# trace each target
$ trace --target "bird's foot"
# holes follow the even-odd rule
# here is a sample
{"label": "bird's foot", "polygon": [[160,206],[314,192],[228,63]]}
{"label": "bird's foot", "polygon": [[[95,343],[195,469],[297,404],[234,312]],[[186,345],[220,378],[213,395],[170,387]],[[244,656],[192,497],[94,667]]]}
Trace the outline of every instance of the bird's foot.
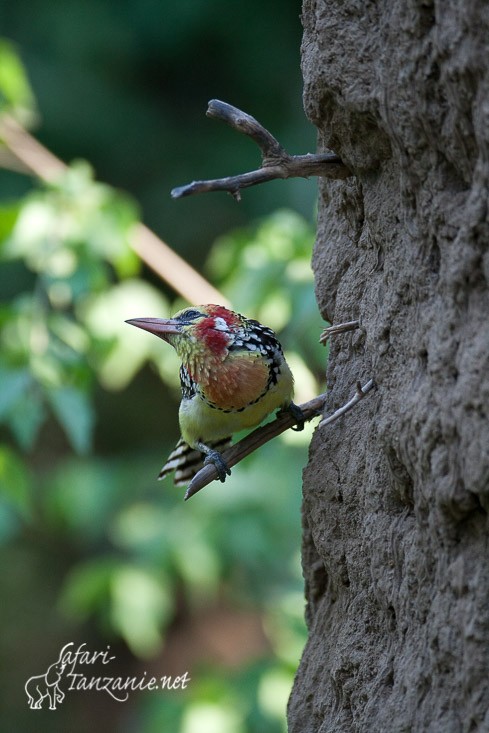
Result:
{"label": "bird's foot", "polygon": [[288,411],[297,422],[296,426],[293,426],[291,429],[298,432],[303,431],[305,422],[305,417],[303,412],[301,408],[292,401],[287,407],[285,411]]}
{"label": "bird's foot", "polygon": [[231,471],[227,464],[220,453],[215,450],[209,450],[206,455],[204,461],[204,465],[212,464],[216,469],[218,476],[219,480],[224,483],[227,475],[231,475]]}

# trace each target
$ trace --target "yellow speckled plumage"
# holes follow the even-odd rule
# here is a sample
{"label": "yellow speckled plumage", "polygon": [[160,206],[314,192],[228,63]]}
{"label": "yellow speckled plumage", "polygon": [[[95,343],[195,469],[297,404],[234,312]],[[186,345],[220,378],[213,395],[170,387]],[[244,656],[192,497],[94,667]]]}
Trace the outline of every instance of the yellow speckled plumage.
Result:
{"label": "yellow speckled plumage", "polygon": [[174,471],[176,485],[185,484],[202,465],[202,459],[215,464],[222,482],[229,471],[216,447],[225,448],[233,434],[241,430],[258,426],[272,411],[293,407],[293,376],[285,360],[280,344],[271,330],[221,306],[207,305],[182,310],[171,319],[132,319],[129,323],[149,331],[170,343],[175,349],[182,362],[180,373],[182,392],[182,400],[179,411],[179,419],[182,438],[162,469],[160,479]]}

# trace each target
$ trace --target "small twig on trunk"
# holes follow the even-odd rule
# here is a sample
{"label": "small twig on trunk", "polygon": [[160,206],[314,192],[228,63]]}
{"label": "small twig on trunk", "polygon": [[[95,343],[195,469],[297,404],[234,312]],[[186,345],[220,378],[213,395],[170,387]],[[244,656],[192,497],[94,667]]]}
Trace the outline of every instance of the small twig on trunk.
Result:
{"label": "small twig on trunk", "polygon": [[359,320],[353,320],[353,321],[332,325],[324,329],[319,339],[320,343],[325,344],[330,337],[336,335],[346,332],[358,329],[360,326]]}
{"label": "small twig on trunk", "polygon": [[189,184],[171,190],[171,197],[176,198],[214,191],[228,191],[238,202],[241,198],[240,189],[272,180],[296,177],[322,176],[334,179],[343,179],[353,175],[339,157],[331,153],[321,154],[290,155],[269,131],[250,115],[227,103],[217,100],[210,100],[206,116],[225,122],[237,131],[250,137],[260,147],[262,154],[262,167],[254,171],[234,176],[211,180],[195,181]]}
{"label": "small twig on trunk", "polygon": [[362,387],[360,382],[357,382],[355,395],[351,400],[337,410],[331,415],[321,421],[317,427],[320,428],[330,424],[338,419],[349,411],[375,387],[375,383],[373,379],[371,379]]}
{"label": "small twig on trunk", "polygon": [[[279,414],[275,420],[255,430],[222,454],[227,466],[231,468],[260,447],[296,424],[297,420],[290,412],[284,412]],[[184,499],[187,500],[218,477],[217,470],[213,464],[208,464],[198,471],[188,486]],[[321,422],[320,426],[331,423],[349,410],[373,388],[374,383],[372,379],[363,387],[358,383],[356,396],[332,415]],[[327,397],[325,393],[300,406],[305,420],[308,421],[322,413]]]}

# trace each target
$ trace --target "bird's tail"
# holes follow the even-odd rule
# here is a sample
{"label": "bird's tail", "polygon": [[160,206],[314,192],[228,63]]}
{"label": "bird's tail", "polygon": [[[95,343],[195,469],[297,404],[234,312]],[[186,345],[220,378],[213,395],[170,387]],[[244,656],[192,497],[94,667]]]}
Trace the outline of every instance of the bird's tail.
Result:
{"label": "bird's tail", "polygon": [[[162,468],[158,476],[158,480],[161,480],[174,471],[174,485],[179,486],[186,485],[203,466],[205,457],[199,450],[192,449],[181,437],[175,448],[168,458],[165,464]],[[220,452],[224,451],[231,443],[231,436],[214,442],[205,442],[209,447]]]}

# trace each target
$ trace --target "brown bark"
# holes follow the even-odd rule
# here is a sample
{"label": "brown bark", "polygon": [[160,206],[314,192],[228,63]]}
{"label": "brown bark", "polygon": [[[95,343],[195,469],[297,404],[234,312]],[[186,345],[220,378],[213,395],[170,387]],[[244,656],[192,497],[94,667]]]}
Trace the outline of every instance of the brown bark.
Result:
{"label": "brown bark", "polygon": [[313,258],[318,303],[324,317],[335,323],[360,318],[364,330],[333,338],[328,371],[329,411],[346,401],[352,383],[374,377],[378,390],[325,433],[316,430],[304,479],[304,559],[309,637],[289,704],[289,726],[292,733],[429,731],[443,733],[489,731],[489,552],[487,512],[489,508],[489,219],[489,4],[472,0],[384,0],[376,3],[357,0],[305,0],[303,55],[306,112],[319,130],[320,152],[331,148],[355,174],[354,180],[321,182],[317,241]]}

